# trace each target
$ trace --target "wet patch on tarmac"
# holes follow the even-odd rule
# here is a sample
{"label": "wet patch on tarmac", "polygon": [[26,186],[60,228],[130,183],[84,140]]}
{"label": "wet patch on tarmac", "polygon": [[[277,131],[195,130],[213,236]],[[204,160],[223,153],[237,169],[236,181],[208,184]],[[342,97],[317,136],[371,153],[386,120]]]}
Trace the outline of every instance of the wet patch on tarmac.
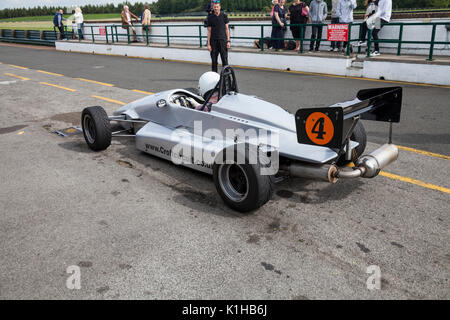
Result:
{"label": "wet patch on tarmac", "polygon": [[260,239],[260,237],[259,236],[255,234],[251,234],[247,240],[247,243],[251,243],[258,244]]}
{"label": "wet patch on tarmac", "polygon": [[263,266],[265,270],[272,271],[280,275],[283,273],[279,270],[275,269],[275,268],[272,264],[264,262],[261,262],[262,267]]}
{"label": "wet patch on tarmac", "polygon": [[357,245],[360,249],[362,251],[365,253],[371,252],[370,251],[370,249],[369,249],[362,244],[357,242],[356,243]]}
{"label": "wet patch on tarmac", "polygon": [[119,264],[119,268],[122,270],[128,270],[132,269],[132,266],[130,264],[122,263],[124,264]]}
{"label": "wet patch on tarmac", "polygon": [[110,290],[109,286],[103,286],[105,287],[101,287],[97,289],[96,288],[96,292],[102,294]]}
{"label": "wet patch on tarmac", "polygon": [[276,193],[279,197],[284,198],[291,198],[293,196],[293,192],[288,190],[278,190]]}
{"label": "wet patch on tarmac", "polygon": [[17,131],[24,128],[28,126],[29,125],[18,125],[9,127],[1,128],[0,129],[0,134],[5,134]]}
{"label": "wet patch on tarmac", "polygon": [[78,264],[79,267],[85,268],[92,267],[93,263],[90,261],[80,261]]}

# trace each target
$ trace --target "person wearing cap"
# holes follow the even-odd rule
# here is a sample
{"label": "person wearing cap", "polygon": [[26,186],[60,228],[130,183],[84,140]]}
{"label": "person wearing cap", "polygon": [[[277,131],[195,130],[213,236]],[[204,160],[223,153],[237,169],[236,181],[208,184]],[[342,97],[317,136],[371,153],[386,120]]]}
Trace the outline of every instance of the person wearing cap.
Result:
{"label": "person wearing cap", "polygon": [[228,25],[229,21],[228,17],[225,13],[221,11],[220,1],[215,0],[213,7],[213,14],[209,15],[207,19],[208,34],[207,37],[207,46],[211,56],[212,62],[212,71],[217,72],[218,68],[218,57],[220,53],[222,64],[222,66],[228,65],[228,50],[230,47],[230,35]]}

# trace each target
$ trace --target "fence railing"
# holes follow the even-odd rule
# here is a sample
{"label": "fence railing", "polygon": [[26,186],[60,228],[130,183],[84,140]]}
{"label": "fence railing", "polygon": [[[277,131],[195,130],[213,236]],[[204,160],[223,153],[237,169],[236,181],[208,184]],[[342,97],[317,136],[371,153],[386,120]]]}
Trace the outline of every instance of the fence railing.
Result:
{"label": "fence railing", "polygon": [[[85,26],[83,34],[84,39],[94,42],[102,41],[95,37],[100,36],[105,37],[106,44],[119,42],[119,37],[126,37],[126,41],[129,45],[134,39],[139,39],[149,45],[152,39],[157,38],[164,38],[167,46],[171,46],[171,39],[181,38],[186,39],[198,39],[198,43],[200,48],[207,37],[207,33],[203,24],[154,24],[150,26],[153,32],[139,24],[134,25],[134,28],[142,28],[142,34],[133,35],[132,28],[123,28],[121,24],[113,24],[111,25],[93,25]],[[399,27],[398,36],[395,38],[374,40],[372,30],[368,30],[367,41],[367,56],[370,57],[372,46],[376,43],[390,43],[397,44],[396,49],[397,55],[401,55],[403,44],[413,44],[428,45],[428,60],[433,60],[434,49],[435,45],[449,45],[450,41],[436,41],[436,28],[441,25],[450,26],[450,21],[443,22],[392,22],[387,24],[383,24],[383,29],[395,27]],[[230,28],[241,27],[259,28],[259,37],[231,36],[231,40],[260,40],[260,50],[264,52],[264,40],[293,40],[300,41],[299,55],[304,52],[303,41],[327,41],[327,39],[322,37],[319,39],[306,38],[306,27],[314,26],[312,25],[326,27],[328,24],[286,24],[286,27],[300,27],[300,38],[276,38],[264,37],[264,31],[278,25],[266,24],[229,24]],[[406,29],[412,26],[431,26],[431,30],[428,41],[420,40],[403,40],[403,34]],[[345,55],[350,56],[351,44],[362,39],[363,33],[362,25],[363,23],[352,23],[348,24],[348,35]],[[175,28],[194,28],[196,35],[188,34],[183,35],[170,33]],[[358,37],[352,39],[352,30],[358,28]],[[96,28],[101,28],[102,32],[93,32]],[[162,30],[162,33],[155,33],[154,30]],[[361,53],[361,47],[358,47],[358,53]]]}

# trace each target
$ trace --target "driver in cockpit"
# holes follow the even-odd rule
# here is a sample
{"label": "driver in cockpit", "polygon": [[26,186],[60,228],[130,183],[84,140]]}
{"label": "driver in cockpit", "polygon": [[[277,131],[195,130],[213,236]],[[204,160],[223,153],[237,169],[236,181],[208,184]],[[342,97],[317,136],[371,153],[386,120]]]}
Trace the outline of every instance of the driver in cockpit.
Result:
{"label": "driver in cockpit", "polygon": [[211,110],[211,105],[217,103],[219,95],[219,91],[216,87],[220,80],[220,76],[217,72],[208,71],[201,76],[199,80],[199,93],[205,100],[204,104],[199,105],[195,110],[202,110],[208,112]]}

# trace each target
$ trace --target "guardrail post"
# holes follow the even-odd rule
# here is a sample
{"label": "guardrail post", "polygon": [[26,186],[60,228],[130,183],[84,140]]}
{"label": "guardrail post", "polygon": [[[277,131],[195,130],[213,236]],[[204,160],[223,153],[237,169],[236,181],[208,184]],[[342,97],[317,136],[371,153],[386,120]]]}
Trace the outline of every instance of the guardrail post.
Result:
{"label": "guardrail post", "polygon": [[264,51],[264,27],[265,26],[261,25],[261,29],[260,32],[261,30],[260,39],[260,51]]}
{"label": "guardrail post", "polygon": [[435,38],[436,28],[436,24],[433,24],[431,38],[430,48],[428,61],[432,61],[433,59],[433,54]]}
{"label": "guardrail post", "polygon": [[111,40],[114,45],[115,40],[114,42],[114,30],[112,25],[111,27]]}
{"label": "guardrail post", "polygon": [[92,42],[95,43],[95,39],[93,30],[93,26],[91,26],[91,30]]}
{"label": "guardrail post", "polygon": [[149,32],[149,27],[147,24],[145,31],[146,29],[146,41],[147,47],[149,44],[149,37],[148,30]]}
{"label": "guardrail post", "polygon": [[372,40],[372,29],[368,29],[367,46],[367,57],[370,57],[371,44]]}
{"label": "guardrail post", "polygon": [[169,31],[169,27],[167,24],[166,29],[167,45],[168,48],[170,45],[170,38]]}
{"label": "guardrail post", "polygon": [[351,38],[351,29],[352,23],[349,23],[348,28],[347,46],[346,49],[346,56],[350,56]]}
{"label": "guardrail post", "polygon": [[107,26],[105,26],[105,30],[106,44],[109,44],[108,35]]}
{"label": "guardrail post", "polygon": [[[363,34],[362,30],[363,32],[363,24],[367,22],[363,21],[359,26],[359,40],[360,42],[363,35],[362,32]],[[358,54],[361,54],[361,51],[362,49],[360,44],[358,47]]]}
{"label": "guardrail post", "polygon": [[401,52],[402,37],[403,35],[403,24],[400,25],[399,34],[399,41],[397,51],[397,55],[400,56]]}
{"label": "guardrail post", "polygon": [[202,28],[201,30],[202,26],[200,25],[198,26],[199,30],[199,43],[201,49],[202,47]]}
{"label": "guardrail post", "polygon": [[306,25],[303,24],[300,29],[300,48],[299,53],[303,53],[303,45],[304,33],[305,28],[306,30]]}
{"label": "guardrail post", "polygon": [[117,25],[114,25],[116,37],[116,42],[119,42],[118,33],[117,29]]}
{"label": "guardrail post", "polygon": [[131,41],[130,40],[130,34],[129,27],[125,28],[127,29],[127,39],[129,45]]}

